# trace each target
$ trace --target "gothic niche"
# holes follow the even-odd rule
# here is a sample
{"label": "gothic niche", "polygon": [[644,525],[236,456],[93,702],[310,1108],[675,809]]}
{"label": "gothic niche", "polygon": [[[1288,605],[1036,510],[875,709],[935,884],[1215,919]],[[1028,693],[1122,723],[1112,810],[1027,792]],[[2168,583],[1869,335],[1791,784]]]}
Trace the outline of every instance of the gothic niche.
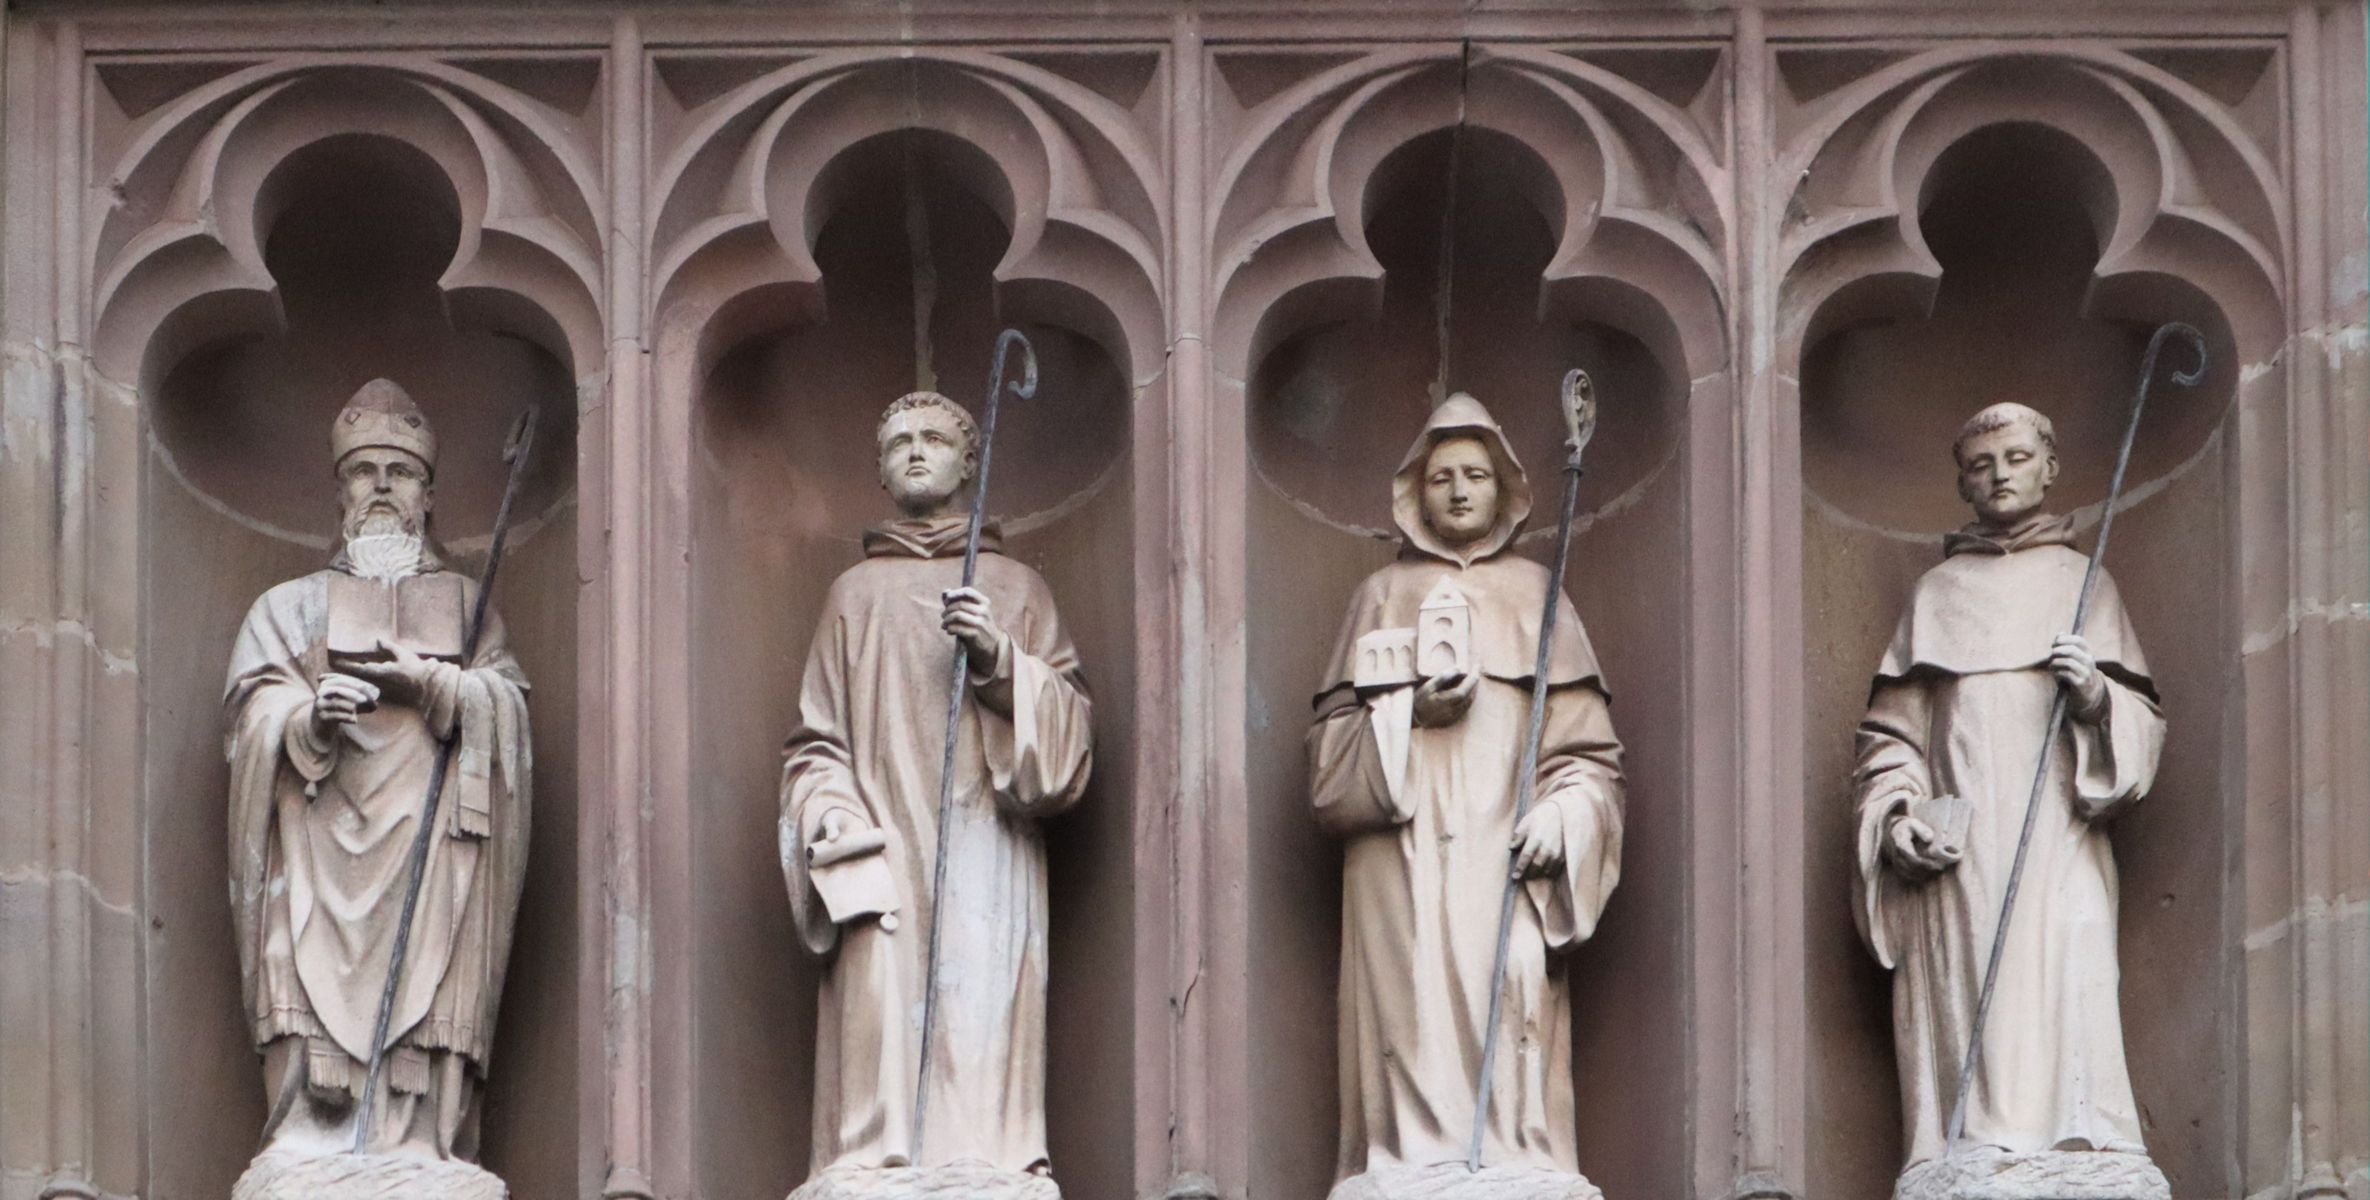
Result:
{"label": "gothic niche", "polygon": [[[1281,94],[1248,114],[1252,135],[1230,157],[1220,221],[1219,373],[1246,380],[1249,717],[1244,751],[1249,785],[1251,1062],[1274,1064],[1251,1095],[1255,1192],[1322,1197],[1332,1183],[1338,1130],[1336,1007],[1341,953],[1342,847],[1312,820],[1303,736],[1345,605],[1362,578],[1396,554],[1390,477],[1435,404],[1459,390],[1477,396],[1507,431],[1537,498],[1519,553],[1550,554],[1563,455],[1557,384],[1573,365],[1592,372],[1603,413],[1588,456],[1567,582],[1610,681],[1630,798],[1620,885],[1595,936],[1570,959],[1580,1168],[1609,1195],[1684,1192],[1682,1143],[1665,1135],[1685,1122],[1682,1008],[1684,837],[1680,807],[1682,636],[1673,620],[1685,572],[1682,445],[1692,379],[1719,376],[1725,353],[1715,288],[1694,257],[1725,222],[1695,173],[1705,162],[1685,114],[1619,77],[1557,53],[1476,50],[1468,73],[1450,52],[1387,52],[1283,88],[1255,55],[1222,71],[1241,95]],[[1713,80],[1717,56],[1677,53],[1640,62],[1679,106]],[[1688,213],[1692,228],[1633,212],[1629,205]]]}
{"label": "gothic niche", "polygon": [[[787,68],[694,108],[687,120],[700,136],[678,150],[679,187],[658,217],[663,260],[661,368],[667,407],[682,388],[692,487],[688,502],[689,793],[684,797],[692,888],[670,903],[689,905],[691,1007],[701,1032],[690,1064],[701,1195],[776,1200],[809,1178],[820,963],[794,929],[777,852],[778,788],[810,641],[831,580],[861,559],[863,530],[897,514],[879,482],[875,429],[891,400],[934,389],[979,415],[998,330],[1024,330],[1040,357],[1037,397],[1003,402],[994,450],[990,512],[1003,522],[1006,553],[1044,575],[1083,663],[1094,704],[1093,780],[1075,809],[1045,823],[1051,915],[1046,1118],[1054,1178],[1071,1197],[1132,1191],[1130,989],[1125,977],[1094,966],[1131,961],[1131,794],[1134,711],[1134,485],[1128,445],[1139,378],[1160,366],[1159,347],[1129,322],[1150,312],[1141,260],[1102,237],[1064,195],[1081,148],[1024,118],[1036,104],[1082,106],[1098,130],[1120,127],[1108,103],[1044,72],[984,56],[882,66],[853,56]],[[1148,191],[1107,177],[1100,187],[1134,219]],[[733,186],[707,192],[734,155]],[[693,224],[701,205],[723,206],[727,215]],[[688,90],[696,69],[669,71]]]}
{"label": "gothic niche", "polygon": [[[1852,922],[1851,735],[1883,647],[1916,577],[1940,559],[1940,534],[1968,521],[1949,451],[1959,423],[1991,402],[2017,400],[2053,417],[2063,471],[2047,508],[2075,515],[2082,549],[2091,546],[2146,339],[2159,321],[2184,320],[2206,332],[2214,366],[2197,388],[2158,386],[2140,430],[2109,561],[2159,684],[2171,733],[2152,793],[2110,829],[2120,881],[2121,1016],[2147,1148],[2179,1194],[2222,1191],[2236,1169],[2237,1038],[2230,998],[2243,964],[2224,930],[2241,895],[2232,872],[2235,809],[2225,732],[2234,719],[2236,565],[2229,415],[2278,343],[2279,298],[2262,253],[2279,233],[2245,197],[2257,183],[2233,122],[2168,119],[2174,87],[2161,73],[2120,55],[2107,63],[1958,61],[1939,55],[1894,67],[1806,106],[1796,153],[1814,164],[1795,203],[1780,371],[1800,380],[1804,680],[1811,1098],[1824,1124],[1854,1135],[1814,1140],[1809,1190],[1820,1195],[1886,1195],[1904,1159],[1888,978],[1858,941]],[[2158,158],[2170,126],[2189,142],[2186,156]],[[1846,164],[1892,163],[1888,179]],[[1806,66],[1788,78],[1798,88],[1819,76]]]}
{"label": "gothic niche", "polygon": [[[575,979],[575,441],[579,354],[598,343],[587,288],[554,308],[515,292],[474,285],[469,272],[523,251],[488,214],[489,162],[468,135],[478,109],[522,99],[450,71],[435,82],[392,74],[259,68],[230,74],[154,110],[134,104],[116,179],[122,202],[102,224],[95,368],[140,396],[149,435],[141,474],[143,714],[146,1042],[151,1045],[150,1186],[169,1194],[226,1195],[257,1146],[266,1115],[263,1073],[246,1021],[227,893],[223,684],[234,635],[249,604],[268,587],[325,566],[336,539],[338,507],[327,431],[341,406],[369,379],[391,377],[416,398],[440,438],[432,532],[462,571],[479,569],[506,474],[500,451],[511,420],[531,402],[543,413],[532,467],[517,505],[495,600],[533,691],[535,764],[529,861],[476,1141],[481,1161],[523,1196],[570,1191],[574,1158]],[[564,205],[547,236],[564,243],[579,230]],[[536,195],[508,180],[514,204]]]}

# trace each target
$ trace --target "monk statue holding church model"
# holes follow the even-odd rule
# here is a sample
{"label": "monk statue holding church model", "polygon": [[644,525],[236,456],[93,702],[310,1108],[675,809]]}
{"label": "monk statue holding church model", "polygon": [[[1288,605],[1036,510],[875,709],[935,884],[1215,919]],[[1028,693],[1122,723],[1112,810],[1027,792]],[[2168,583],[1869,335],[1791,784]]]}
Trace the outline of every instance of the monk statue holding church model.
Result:
{"label": "monk statue holding church model", "polygon": [[478,585],[449,566],[431,533],[437,440],[424,414],[399,385],[384,379],[365,384],[336,418],[329,435],[342,516],[339,548],[327,567],[271,588],[249,610],[232,649],[226,695],[231,896],[248,1023],[264,1062],[268,1111],[262,1152],[236,1186],[236,1200],[354,1200],[385,1195],[498,1200],[504,1185],[474,1164],[479,1107],[527,859],[532,760],[525,680],[496,614],[478,606]]}
{"label": "monk statue holding church model", "polygon": [[[811,1176],[797,1200],[892,1200],[919,1196],[995,1200],[1057,1200],[1044,1125],[1049,914],[1046,851],[1037,823],[1076,804],[1088,784],[1092,755],[1091,711],[1077,656],[1040,574],[1004,554],[995,523],[981,525],[974,585],[962,585],[969,514],[962,501],[981,463],[981,434],[971,415],[945,396],[919,391],[891,403],[878,426],[875,449],[882,484],[901,514],[864,533],[863,558],[832,584],[808,656],[780,791],[780,849],[793,912],[806,948],[827,960],[818,1002]],[[951,737],[947,731],[958,641],[967,664]]]}
{"label": "monk statue holding church model", "polygon": [[[1499,426],[1474,398],[1458,393],[1436,408],[1394,477],[1392,510],[1403,539],[1398,558],[1367,578],[1352,598],[1317,698],[1307,745],[1316,820],[1345,844],[1339,1010],[1340,1132],[1334,1200],[1590,1200],[1599,1194],[1578,1171],[1567,953],[1590,937],[1620,874],[1624,785],[1605,683],[1578,615],[1546,568],[1512,550],[1532,510],[1532,491]],[[1517,821],[1517,792],[1548,595],[1555,606],[1532,807]],[[1499,1012],[1493,1055],[1484,1014]],[[1493,962],[1492,944],[1504,945],[1502,972]]]}
{"label": "monk statue holding church model", "polygon": [[[1944,539],[1943,561],[1922,575],[1877,670],[1856,743],[1857,920],[1869,949],[1893,975],[1893,1022],[1908,1154],[1898,1200],[2034,1200],[2072,1196],[2111,1200],[2166,1200],[2167,1182],[2147,1157],[2126,1060],[2118,1002],[2117,875],[2106,825],[2148,793],[2166,736],[2155,685],[2112,577],[2099,574],[2080,634],[2070,633],[2091,559],[2074,546],[2074,523],[2041,508],[2059,468],[2051,420],[2024,404],[1999,403],[1974,414],[1953,444],[1959,491],[1978,519]],[[2030,802],[2036,811],[1971,1079],[1961,1076]],[[2062,734],[2049,718],[2063,695]],[[1952,1110],[1963,1109],[1962,1130],[1952,1138]]]}

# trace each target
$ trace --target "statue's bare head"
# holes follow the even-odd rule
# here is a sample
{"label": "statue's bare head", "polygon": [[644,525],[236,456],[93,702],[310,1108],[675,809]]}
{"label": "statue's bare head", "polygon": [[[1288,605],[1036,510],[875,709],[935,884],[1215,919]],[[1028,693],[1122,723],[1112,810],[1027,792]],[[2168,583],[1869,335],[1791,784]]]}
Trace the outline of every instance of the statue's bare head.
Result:
{"label": "statue's bare head", "polygon": [[955,499],[976,473],[978,436],[975,422],[957,403],[934,392],[914,392],[899,398],[887,408],[875,434],[882,485],[902,512],[911,517],[932,517],[951,512]]}
{"label": "statue's bare head", "polygon": [[2059,473],[2053,424],[2046,415],[2020,403],[2004,402],[1987,407],[1965,422],[1952,446],[1958,470],[1959,492],[1984,522],[1996,525],[2011,525],[2038,510]]}
{"label": "statue's bare head", "polygon": [[416,570],[422,561],[432,507],[432,487],[436,446],[433,431],[413,400],[394,382],[382,379],[364,385],[337,418],[331,435],[341,507],[341,530],[348,559],[362,575],[394,577]]}
{"label": "statue's bare head", "polygon": [[1497,464],[1487,444],[1477,435],[1443,437],[1428,453],[1421,484],[1424,520],[1435,535],[1452,548],[1461,549],[1486,536],[1496,526],[1501,488]]}

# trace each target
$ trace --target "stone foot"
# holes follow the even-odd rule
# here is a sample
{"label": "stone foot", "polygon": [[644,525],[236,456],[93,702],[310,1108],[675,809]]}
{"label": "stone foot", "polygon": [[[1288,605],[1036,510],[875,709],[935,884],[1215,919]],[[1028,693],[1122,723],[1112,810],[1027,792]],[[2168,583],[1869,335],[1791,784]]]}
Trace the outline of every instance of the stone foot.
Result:
{"label": "stone foot", "polygon": [[1539,1167],[1484,1167],[1476,1173],[1457,1163],[1386,1168],[1350,1177],[1335,1185],[1327,1200],[1602,1200],[1602,1193],[1584,1177]]}
{"label": "stone foot", "polygon": [[835,1169],[809,1180],[793,1192],[788,1200],[1061,1200],[1061,1193],[1052,1178],[976,1165],[950,1165],[921,1168]]}
{"label": "stone foot", "polygon": [[2054,1151],[2014,1154],[1991,1147],[1969,1147],[1952,1156],[1914,1164],[1901,1174],[1894,1193],[1895,1200],[2170,1200],[2169,1183],[2146,1155],[2103,1151]]}
{"label": "stone foot", "polygon": [[268,1151],[256,1158],[233,1186],[232,1200],[508,1200],[507,1188],[500,1178],[476,1165],[459,1161],[407,1156],[367,1154],[296,1154],[285,1151]]}

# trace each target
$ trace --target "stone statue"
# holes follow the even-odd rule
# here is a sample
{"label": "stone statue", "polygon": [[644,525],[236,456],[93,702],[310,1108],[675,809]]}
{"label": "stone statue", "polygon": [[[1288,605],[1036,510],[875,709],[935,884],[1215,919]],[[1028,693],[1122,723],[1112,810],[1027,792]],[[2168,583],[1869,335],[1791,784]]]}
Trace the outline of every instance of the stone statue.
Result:
{"label": "stone statue", "polygon": [[[1560,597],[1535,806],[1517,827],[1515,781],[1528,715],[1547,569],[1510,551],[1532,507],[1528,483],[1497,424],[1474,398],[1459,393],[1437,408],[1394,478],[1394,515],[1405,539],[1398,559],[1367,578],[1353,597],[1319,693],[1307,742],[1316,819],[1346,843],[1339,1032],[1341,1134],[1334,1200],[1586,1200],[1599,1194],[1577,1172],[1568,985],[1559,956],[1590,937],[1619,875],[1623,795],[1619,748],[1595,654],[1568,597]],[[1507,965],[1501,1043],[1494,1066],[1481,1173],[1467,1171],[1500,911],[1511,871],[1523,879]]]}
{"label": "stone statue", "polygon": [[[460,661],[478,585],[447,566],[430,532],[436,441],[425,416],[397,384],[381,379],[364,386],[334,421],[330,441],[342,508],[342,545],[328,568],[270,588],[249,610],[232,653],[226,690],[230,776],[230,888],[248,1017],[265,1063],[269,1111],[262,1152],[238,1185],[237,1197],[503,1196],[501,1182],[474,1166],[478,1106],[526,863],[531,794],[527,683],[491,610],[473,659]],[[356,1131],[378,1008],[385,988],[431,773],[442,738],[458,739],[432,836],[370,1125]]]}
{"label": "stone statue", "polygon": [[[2089,559],[2074,548],[2071,521],[2040,511],[2059,466],[2047,416],[2010,402],[1977,412],[1954,442],[1960,492],[1979,520],[1944,539],[1945,560],[1921,577],[1877,672],[1856,743],[1857,918],[1868,947],[1894,975],[1893,1020],[1909,1156],[1896,1193],[1903,1200],[2057,1198],[2164,1200],[2167,1184],[2146,1157],[2126,1063],[2118,1009],[2117,880],[2105,823],[2144,796],[2158,767],[2165,726],[2139,645],[2112,579],[2102,575],[2082,637],[2068,631]],[[2055,744],[1966,1114],[1963,1142],[1945,1145],[1971,1024],[2054,697],[2068,693],[2066,734]]]}
{"label": "stone statue", "polygon": [[[1055,1198],[1044,1121],[1048,904],[1045,850],[1037,822],[1078,802],[1091,770],[1091,710],[1077,658],[1044,579],[1003,553],[995,525],[984,528],[976,588],[959,587],[968,518],[958,499],[977,471],[977,425],[953,400],[923,391],[894,401],[876,431],[881,483],[903,515],[865,533],[865,559],[834,581],[810,649],[781,786],[780,850],[793,910],[805,946],[828,960],[819,999],[811,1178],[795,1195],[802,1200],[939,1196],[984,1200]],[[938,804],[955,638],[967,645],[971,672],[957,749],[952,827],[939,829]],[[933,920],[948,919],[941,941],[924,1145],[915,1146],[914,1115]],[[933,911],[933,874],[945,838],[944,904]]]}

